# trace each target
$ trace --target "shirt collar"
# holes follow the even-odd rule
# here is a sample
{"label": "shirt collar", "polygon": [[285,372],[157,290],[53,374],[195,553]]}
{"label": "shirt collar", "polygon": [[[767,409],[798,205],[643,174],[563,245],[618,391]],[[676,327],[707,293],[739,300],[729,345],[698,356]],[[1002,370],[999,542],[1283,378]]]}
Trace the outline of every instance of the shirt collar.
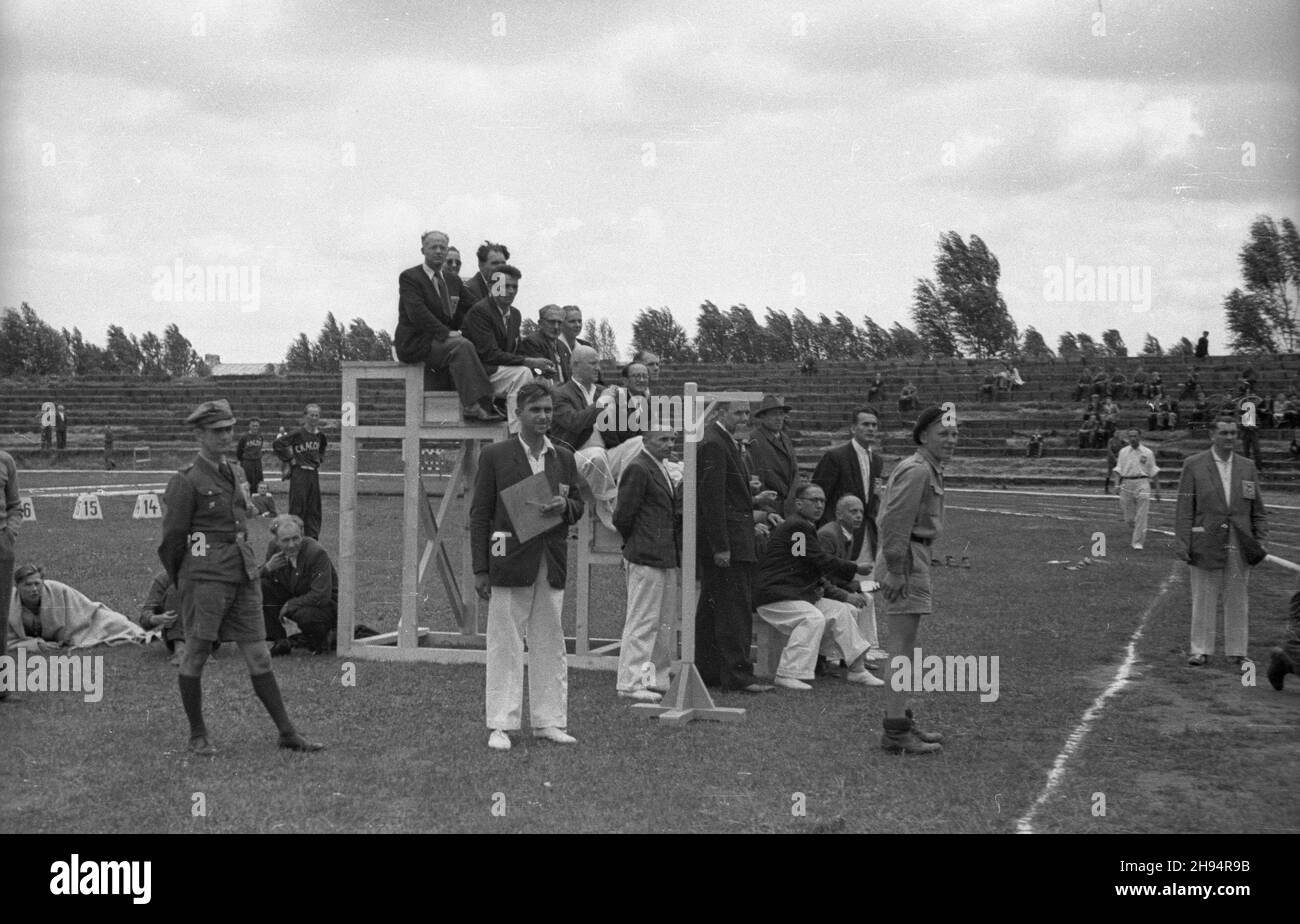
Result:
{"label": "shirt collar", "polygon": [[[543,457],[548,453],[554,453],[554,446],[547,436],[543,436],[543,447],[541,455]],[[522,435],[517,435],[517,439],[528,457],[537,458],[537,456],[533,456],[530,449],[523,439]]]}
{"label": "shirt collar", "polygon": [[715,425],[718,429],[721,432],[735,445],[739,446],[739,443],[734,436],[725,429],[720,421],[715,421]]}
{"label": "shirt collar", "polygon": [[845,539],[851,541],[853,538],[853,532],[847,529],[841,524],[837,523],[841,532]]}
{"label": "shirt collar", "polygon": [[440,275],[441,271],[435,271],[430,269],[427,263],[423,263],[420,265],[431,282],[438,275]]}

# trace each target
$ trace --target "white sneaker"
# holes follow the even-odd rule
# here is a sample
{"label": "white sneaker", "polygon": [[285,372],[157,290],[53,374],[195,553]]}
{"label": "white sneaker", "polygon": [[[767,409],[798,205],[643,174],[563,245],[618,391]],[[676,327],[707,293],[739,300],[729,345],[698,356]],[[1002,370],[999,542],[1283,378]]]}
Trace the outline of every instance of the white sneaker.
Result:
{"label": "white sneaker", "polygon": [[511,749],[512,744],[508,735],[504,730],[496,729],[491,732],[489,739],[488,746],[492,749],[503,751]]}
{"label": "white sneaker", "polygon": [[558,744],[577,744],[577,739],[569,735],[564,731],[555,727],[547,727],[533,730],[533,738],[548,740]]}
{"label": "white sneaker", "polygon": [[637,702],[656,704],[662,700],[662,695],[649,689],[639,689],[631,691],[618,691],[618,697],[633,700]]}
{"label": "white sneaker", "polygon": [[876,647],[872,647],[865,653],[864,660],[869,661],[877,661],[881,662],[888,661],[889,657],[888,652]]}
{"label": "white sneaker", "polygon": [[1144,546],[1140,543],[1136,543],[1131,546],[1135,550],[1143,550]]}
{"label": "white sneaker", "polygon": [[855,672],[851,672],[847,674],[846,679],[848,682],[870,686],[881,686],[885,685],[885,681],[870,672],[866,670]]}
{"label": "white sneaker", "polygon": [[792,690],[805,691],[813,689],[811,685],[803,681],[796,679],[783,677],[778,675],[774,678],[773,682],[776,686]]}

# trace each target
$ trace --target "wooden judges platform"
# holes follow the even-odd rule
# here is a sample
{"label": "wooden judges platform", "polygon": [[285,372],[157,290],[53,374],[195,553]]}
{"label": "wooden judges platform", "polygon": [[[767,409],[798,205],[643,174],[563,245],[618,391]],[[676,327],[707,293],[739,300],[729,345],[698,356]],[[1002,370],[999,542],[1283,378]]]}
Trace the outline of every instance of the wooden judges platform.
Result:
{"label": "wooden judges platform", "polygon": [[[468,517],[481,447],[508,436],[506,425],[463,422],[459,398],[455,391],[426,391],[423,367],[389,362],[346,362],[342,364],[338,653],[342,656],[374,660],[452,663],[486,663],[486,612],[475,592]],[[400,440],[403,465],[403,496],[400,612],[397,631],[353,640],[357,616],[358,583],[357,548],[365,548],[366,536],[358,534],[357,517],[359,444],[365,440]],[[570,666],[609,670],[617,668],[619,639],[591,639],[589,631],[590,579],[593,566],[621,564],[621,539],[587,511],[578,527],[576,634],[566,638]],[[421,464],[421,443],[430,441],[461,443],[439,501],[426,490]],[[363,394],[362,382],[400,383],[404,391],[404,415],[401,424],[366,424],[382,404]],[[436,573],[456,621],[457,631],[437,631],[420,624],[427,620],[423,605],[432,571]],[[453,562],[447,543],[454,539],[461,548],[460,563]]]}

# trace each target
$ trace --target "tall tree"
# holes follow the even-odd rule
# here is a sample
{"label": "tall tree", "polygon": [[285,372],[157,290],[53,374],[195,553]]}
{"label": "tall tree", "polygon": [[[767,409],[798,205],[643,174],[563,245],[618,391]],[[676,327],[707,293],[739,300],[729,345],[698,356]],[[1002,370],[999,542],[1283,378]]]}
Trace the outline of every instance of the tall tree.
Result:
{"label": "tall tree", "polygon": [[775,310],[768,307],[766,311],[764,323],[764,335],[767,355],[772,362],[788,362],[797,361],[799,357],[795,342],[795,338],[791,319],[782,311]]}
{"label": "tall tree", "polygon": [[730,333],[730,325],[726,316],[710,301],[705,301],[700,307],[696,325],[695,350],[701,362],[726,362],[729,358],[728,338]]}
{"label": "tall tree", "polygon": [[1230,349],[1235,353],[1251,355],[1277,352],[1277,344],[1274,337],[1274,329],[1262,306],[1263,298],[1255,292],[1244,293],[1235,287],[1223,301],[1227,327],[1230,334]]}
{"label": "tall tree", "polygon": [[1149,333],[1145,335],[1144,345],[1141,354],[1143,356],[1158,357],[1164,355],[1163,349],[1158,339]]}
{"label": "tall tree", "polygon": [[138,342],[127,334],[120,325],[110,325],[107,332],[106,350],[108,371],[118,374],[138,374],[142,363]]}
{"label": "tall tree", "polygon": [[924,342],[917,333],[899,322],[895,322],[890,329],[890,358],[923,358],[927,355]]}
{"label": "tall tree", "polygon": [[391,358],[390,354],[382,347],[375,332],[364,319],[357,317],[350,322],[345,336],[344,353],[346,359],[354,361],[367,361],[386,360]]}
{"label": "tall tree", "polygon": [[916,332],[925,345],[928,353],[935,357],[957,357],[961,355],[958,344],[955,313],[945,301],[940,291],[931,280],[918,279],[914,288],[912,314]]}
{"label": "tall tree", "polygon": [[1108,355],[1114,357],[1127,357],[1128,351],[1120,333],[1117,329],[1108,329],[1103,332],[1102,339],[1105,350]]}
{"label": "tall tree", "polygon": [[1059,356],[1062,360],[1072,360],[1080,358],[1081,354],[1080,348],[1077,340],[1074,334],[1068,331],[1059,335],[1058,342],[1058,347],[1057,351]]}
{"label": "tall tree", "polygon": [[728,308],[727,317],[729,328],[729,350],[728,361],[741,363],[760,363],[766,361],[765,348],[765,340],[762,330],[748,307],[742,304]]}
{"label": "tall tree", "polygon": [[297,338],[292,342],[285,355],[285,364],[288,371],[293,372],[310,372],[315,371],[315,357],[313,347],[305,332],[300,332]]}
{"label": "tall tree", "polygon": [[107,358],[106,351],[96,344],[86,342],[78,327],[74,327],[71,333],[63,332],[70,352],[72,365],[72,373],[76,376],[87,376],[107,371]]}
{"label": "tall tree", "polygon": [[824,358],[824,354],[820,353],[816,327],[812,321],[799,309],[795,309],[791,324],[793,342],[795,346],[797,358],[801,359],[809,357]]}
{"label": "tall tree", "polygon": [[1184,336],[1179,341],[1176,345],[1169,350],[1167,355],[1177,357],[1182,357],[1186,359],[1190,359],[1194,357],[1194,346],[1190,340]]}
{"label": "tall tree", "polygon": [[196,373],[201,359],[189,340],[181,334],[177,325],[173,322],[165,328],[163,338],[163,364],[167,374],[174,378],[185,377]]}
{"label": "tall tree", "polygon": [[341,362],[345,357],[345,333],[332,312],[328,312],[315,344],[314,354],[319,371],[334,372],[339,371]]}
{"label": "tall tree", "polygon": [[1274,342],[1284,345],[1287,351],[1294,351],[1298,332],[1296,315],[1297,301],[1300,297],[1300,242],[1295,225],[1290,219],[1283,219],[1280,231],[1271,217],[1262,214],[1251,224],[1250,237],[1238,254],[1246,290],[1256,297],[1256,307],[1269,324]]}
{"label": "tall tree", "polygon": [[834,318],[834,326],[842,355],[838,358],[849,360],[861,360],[866,358],[867,350],[864,335],[849,318],[841,312],[837,311]]}
{"label": "tall tree", "polygon": [[538,324],[533,318],[524,318],[521,320],[520,333],[521,338],[526,338],[531,336],[538,331]]}
{"label": "tall tree", "polygon": [[142,362],[141,371],[145,376],[161,377],[166,375],[164,360],[164,345],[160,338],[150,330],[140,337],[139,346]]}
{"label": "tall tree", "polygon": [[1094,364],[1101,355],[1102,351],[1090,335],[1082,332],[1077,332],[1075,337],[1081,357],[1086,364]]}
{"label": "tall tree", "polygon": [[1046,343],[1041,333],[1032,326],[1028,326],[1024,331],[1022,340],[1021,353],[1028,358],[1036,360],[1052,359],[1054,355]]}
{"label": "tall tree", "polygon": [[864,315],[863,333],[862,340],[865,357],[872,360],[883,360],[891,358],[894,354],[893,340],[890,332],[878,324],[868,315]]}
{"label": "tall tree", "polygon": [[[971,235],[968,243],[956,232],[949,231],[940,236],[935,266],[936,283],[920,279],[914,293],[914,316],[919,334],[929,342],[936,327],[948,331],[962,348],[978,357],[985,357],[1016,348],[1018,331],[998,290],[1000,267],[998,260],[977,235]],[[926,330],[922,330],[922,317],[926,319]]]}
{"label": "tall tree", "polygon": [[692,353],[685,329],[677,323],[667,306],[659,308],[646,308],[641,310],[634,321],[632,331],[632,347],[635,352],[644,351],[653,352],[665,362],[683,361],[691,358]]}
{"label": "tall tree", "polygon": [[0,322],[0,376],[20,374],[33,375],[48,375],[65,374],[71,370],[71,357],[67,341],[60,332],[41,319],[25,301],[18,310],[6,308]]}
{"label": "tall tree", "polygon": [[594,319],[588,319],[584,329],[586,337],[594,346],[601,360],[613,362],[617,362],[619,358],[615,334],[609,321],[602,318],[598,324]]}

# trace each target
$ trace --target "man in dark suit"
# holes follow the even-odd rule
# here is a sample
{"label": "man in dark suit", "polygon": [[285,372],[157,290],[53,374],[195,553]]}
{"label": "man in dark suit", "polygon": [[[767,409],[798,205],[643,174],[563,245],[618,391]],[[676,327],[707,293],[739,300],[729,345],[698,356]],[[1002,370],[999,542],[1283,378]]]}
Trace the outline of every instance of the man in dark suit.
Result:
{"label": "man in dark suit", "polygon": [[399,277],[399,317],[394,337],[394,346],[398,360],[404,363],[424,363],[429,374],[449,373],[460,398],[464,418],[471,421],[490,422],[502,419],[492,405],[492,387],[472,344],[454,333],[455,315],[448,308],[448,288],[441,273],[448,239],[441,231],[428,231],[421,238],[421,248],[425,258],[423,264],[403,271]]}
{"label": "man in dark suit", "polygon": [[748,403],[737,402],[718,406],[714,420],[706,425],[700,442],[697,461],[698,508],[698,545],[701,591],[697,609],[695,665],[705,683],[726,689],[757,693],[770,691],[774,687],[755,681],[750,653],[752,641],[752,587],[757,558],[750,474],[734,434],[749,421]]}
{"label": "man in dark suit", "polygon": [[560,386],[569,380],[571,373],[571,359],[570,352],[563,344],[562,335],[563,311],[558,305],[550,304],[540,309],[537,330],[532,334],[522,339],[519,346],[520,355],[545,359],[554,364],[556,371],[550,378],[550,385]]}
{"label": "man in dark suit", "polygon": [[1175,518],[1175,546],[1178,557],[1189,563],[1192,603],[1190,666],[1206,665],[1215,648],[1216,610],[1221,595],[1224,602],[1224,632],[1226,653],[1239,666],[1245,660],[1248,637],[1248,568],[1266,555],[1261,543],[1267,538],[1266,512],[1256,467],[1250,459],[1233,451],[1238,429],[1234,418],[1225,416],[1216,421],[1210,450],[1188,457],[1182,469]]}
{"label": "man in dark suit", "polygon": [[641,702],[658,703],[669,684],[669,668],[673,655],[673,629],[679,607],[682,496],[680,485],[674,483],[664,463],[673,449],[675,437],[671,429],[658,429],[644,435],[642,451],[628,463],[618,484],[618,496],[613,522],[624,541],[622,554],[627,564],[627,599],[625,624],[621,641],[616,687],[619,696]]}
{"label": "man in dark suit", "polygon": [[459,274],[462,264],[458,248],[448,246],[441,276],[446,285],[448,298],[448,305],[452,318],[452,330],[459,330],[465,315],[472,306],[474,301]]}
{"label": "man in dark suit", "polygon": [[595,432],[595,426],[604,409],[597,403],[602,391],[595,381],[599,357],[594,349],[581,345],[575,348],[572,357],[572,378],[554,391],[554,414],[551,433],[554,439],[562,441],[575,451],[592,446],[603,446],[600,435]]}
{"label": "man in dark suit", "polygon": [[272,539],[267,550],[267,559],[259,569],[263,614],[271,655],[276,656],[290,653],[290,646],[282,620],[286,618],[293,620],[301,630],[306,644],[313,652],[323,653],[329,650],[329,633],[337,628],[338,602],[338,580],[333,564],[324,548],[316,541],[303,535],[303,525],[300,518],[290,513],[276,517],[271,526]]}
{"label": "man in dark suit", "polygon": [[878,427],[878,413],[873,407],[867,406],[855,411],[850,441],[827,451],[817,465],[811,480],[822,488],[826,497],[826,508],[818,525],[831,522],[840,497],[850,494],[864,500],[866,507],[863,525],[854,533],[855,561],[873,561],[878,544],[876,521],[880,500],[879,493],[883,484],[883,463],[878,452],[872,450]]}
{"label": "man in dark suit", "polygon": [[485,241],[477,250],[478,271],[465,284],[465,293],[469,300],[469,308],[491,295],[492,280],[496,270],[508,263],[510,256],[508,248],[504,245]]}
{"label": "man in dark suit", "polygon": [[543,375],[555,374],[556,366],[550,359],[527,356],[520,352],[521,314],[512,304],[518,292],[521,271],[507,264],[495,269],[490,296],[474,304],[464,319],[462,333],[473,345],[495,395],[507,399],[507,417],[513,430],[515,423],[513,408],[519,388],[533,381],[534,371]]}
{"label": "man in dark suit", "polygon": [[[563,346],[567,348],[571,355],[578,345],[595,348],[595,344],[588,340],[581,337],[583,326],[583,316],[581,308],[575,305],[563,305],[564,317],[562,340]],[[604,386],[603,374],[598,366],[595,381],[600,385]]]}
{"label": "man in dark suit", "polygon": [[798,486],[798,469],[795,449],[785,429],[788,414],[791,409],[778,395],[765,395],[762,401],[751,413],[758,424],[749,443],[750,462],[761,483],[761,489],[775,491],[777,496],[777,511],[786,518],[794,512],[795,492]]}
{"label": "man in dark suit", "polygon": [[[487,626],[486,719],[490,730],[489,747],[506,751],[512,746],[507,731],[520,729],[523,697],[524,642],[527,637],[530,720],[534,737],[571,745],[576,740],[567,733],[567,661],[561,618],[567,569],[568,526],[578,523],[584,511],[573,454],[568,448],[553,443],[547,436],[554,410],[548,385],[532,382],[518,391],[519,435],[488,446],[482,451],[470,511],[470,533],[476,594],[489,603]],[[549,483],[550,500],[539,508],[543,515],[560,514],[553,527],[521,543],[500,493],[510,487],[542,472]]]}

